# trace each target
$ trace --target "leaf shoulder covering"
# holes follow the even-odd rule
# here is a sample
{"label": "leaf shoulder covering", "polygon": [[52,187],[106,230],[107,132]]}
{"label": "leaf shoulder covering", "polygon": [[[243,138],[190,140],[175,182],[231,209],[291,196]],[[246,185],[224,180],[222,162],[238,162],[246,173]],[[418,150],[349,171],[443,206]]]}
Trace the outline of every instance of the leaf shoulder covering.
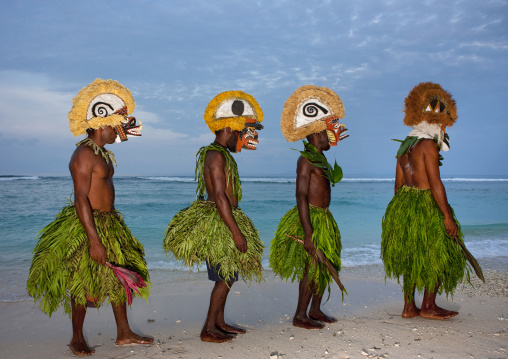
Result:
{"label": "leaf shoulder covering", "polygon": [[[407,136],[404,140],[392,139],[392,141],[400,142],[401,144],[397,152],[396,157],[397,158],[402,157],[400,156],[405,155],[407,156],[412,148],[416,146],[423,138],[415,136]],[[439,166],[442,166],[442,162],[440,162],[444,159],[440,153],[439,158]]]}
{"label": "leaf shoulder covering", "polygon": [[310,163],[316,167],[323,169],[324,173],[323,176],[329,180],[332,186],[341,181],[343,177],[343,173],[341,168],[335,160],[333,168],[328,162],[325,156],[317,150],[317,149],[314,145],[307,142],[308,141],[303,140],[304,146],[304,151],[301,151],[294,149],[293,150],[299,151],[301,155],[307,159]]}
{"label": "leaf shoulder covering", "polygon": [[232,195],[237,195],[239,203],[241,201],[242,195],[241,183],[239,178],[237,166],[236,162],[227,148],[217,143],[213,142],[210,145],[201,147],[198,151],[196,155],[195,181],[198,181],[198,185],[196,191],[197,200],[204,200],[206,191],[204,176],[204,165],[207,152],[211,150],[218,151],[225,157],[226,163],[226,186],[231,187]]}

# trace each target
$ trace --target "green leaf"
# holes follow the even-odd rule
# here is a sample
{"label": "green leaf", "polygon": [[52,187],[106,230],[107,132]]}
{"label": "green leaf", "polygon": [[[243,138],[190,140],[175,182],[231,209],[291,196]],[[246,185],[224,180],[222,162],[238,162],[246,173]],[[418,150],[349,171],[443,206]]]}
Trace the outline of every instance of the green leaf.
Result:
{"label": "green leaf", "polygon": [[337,163],[335,160],[334,167],[332,173],[333,183],[337,183],[341,181],[343,177],[343,172],[341,168]]}
{"label": "green leaf", "polygon": [[[343,174],[341,167],[335,161],[333,169],[331,165],[328,162],[326,158],[323,154],[319,152],[315,146],[303,140],[305,151],[299,151],[302,157],[306,158],[310,163],[316,167],[323,169],[324,173],[323,176],[329,180],[332,186],[341,181]],[[295,148],[291,150],[296,150]]]}

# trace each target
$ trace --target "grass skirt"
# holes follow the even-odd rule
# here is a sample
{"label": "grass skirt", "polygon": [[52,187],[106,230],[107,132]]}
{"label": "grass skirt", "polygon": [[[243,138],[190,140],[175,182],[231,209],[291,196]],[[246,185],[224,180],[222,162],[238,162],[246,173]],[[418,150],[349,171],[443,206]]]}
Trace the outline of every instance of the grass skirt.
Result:
{"label": "grass skirt", "polygon": [[215,203],[211,201],[197,200],[191,206],[180,211],[174,216],[167,228],[163,242],[163,249],[169,257],[171,253],[177,260],[181,260],[190,268],[203,264],[207,259],[212,267],[220,264],[220,277],[227,281],[235,278],[235,272],[239,273],[245,281],[262,281],[262,271],[261,256],[263,252],[264,246],[259,237],[259,233],[255,228],[253,223],[243,212],[240,208],[232,208],[233,216],[247,242],[247,253],[241,253],[237,248],[230,230],[225,224],[220,216]]}
{"label": "grass skirt", "polygon": [[[381,257],[384,263],[386,276],[395,279],[400,283],[400,277],[403,277],[403,288],[410,301],[415,286],[420,294],[425,288],[433,290],[440,281],[439,293],[453,294],[458,282],[462,280],[466,270],[468,280],[470,275],[470,270],[460,247],[446,232],[444,224],[444,217],[433,198],[431,191],[412,187],[402,186],[397,192],[387,207],[382,223]],[[463,234],[452,210],[450,207],[454,220],[458,227],[457,238],[463,242]]]}
{"label": "grass skirt", "polygon": [[[84,229],[79,220],[74,206],[69,205],[61,209],[55,220],[40,231],[38,243],[35,248],[27,284],[28,293],[33,297],[35,301],[40,300],[40,308],[50,316],[62,303],[67,314],[71,313],[71,295],[77,304],[85,305],[88,298],[94,300],[97,306],[104,302],[108,297],[108,303],[120,304],[126,302],[126,292],[116,277],[112,269],[105,265],[101,265],[92,260],[89,255],[90,242]],[[120,213],[116,211],[109,213],[93,211],[94,222],[99,236],[107,252],[106,260],[112,264],[135,271],[149,284],[149,276],[145,260],[143,247],[133,236],[121,217]],[[149,294],[148,288],[140,288],[141,297],[147,298]],[[135,291],[133,296],[140,296]]]}
{"label": "grass skirt", "polygon": [[[317,265],[313,267],[311,258],[305,250],[303,245],[293,238],[304,240],[304,232],[300,222],[298,210],[296,205],[284,215],[279,224],[271,243],[269,262],[274,272],[282,278],[301,281],[304,275],[305,266],[309,263],[309,285],[312,281],[318,284],[317,290],[322,294],[332,280],[330,273],[324,264],[316,261]],[[327,258],[339,273],[341,264],[340,254],[341,250],[340,232],[331,212],[326,208],[317,207],[310,205],[310,218],[313,230],[313,240],[315,247],[321,249]]]}

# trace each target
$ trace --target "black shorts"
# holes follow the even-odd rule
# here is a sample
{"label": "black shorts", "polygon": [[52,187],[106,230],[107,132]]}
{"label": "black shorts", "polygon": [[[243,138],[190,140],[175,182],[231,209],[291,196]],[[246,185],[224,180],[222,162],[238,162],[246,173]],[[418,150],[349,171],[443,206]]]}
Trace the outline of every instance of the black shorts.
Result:
{"label": "black shorts", "polygon": [[[211,267],[208,261],[206,261],[207,268],[208,274],[208,279],[215,282],[220,281],[224,282],[225,280],[219,275],[220,265],[221,264],[216,265],[215,267]],[[238,281],[238,272],[235,272],[234,278],[229,281],[233,281],[232,282]]]}

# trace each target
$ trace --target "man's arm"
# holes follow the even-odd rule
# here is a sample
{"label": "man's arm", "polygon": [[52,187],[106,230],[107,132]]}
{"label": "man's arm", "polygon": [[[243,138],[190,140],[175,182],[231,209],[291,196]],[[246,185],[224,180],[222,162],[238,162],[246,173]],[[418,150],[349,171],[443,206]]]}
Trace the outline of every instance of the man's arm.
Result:
{"label": "man's arm", "polygon": [[91,186],[92,175],[93,169],[96,163],[96,157],[92,150],[84,148],[76,151],[72,157],[69,166],[74,186],[74,191],[75,205],[78,217],[87,234],[90,244],[89,252],[91,259],[100,264],[105,264],[106,260],[106,251],[100,240],[95,227],[92,209],[88,197]]}
{"label": "man's arm", "polygon": [[447,199],[445,189],[440,177],[439,164],[439,149],[436,143],[432,140],[425,140],[420,142],[423,147],[425,168],[430,187],[431,192],[439,208],[444,216],[444,223],[447,234],[454,238],[457,233],[457,226],[453,218]]}
{"label": "man's arm", "polygon": [[213,194],[219,214],[223,221],[232,233],[233,239],[239,251],[243,253],[247,253],[247,243],[245,238],[237,224],[233,216],[230,203],[226,191],[226,175],[225,171],[226,167],[226,161],[223,155],[216,151],[210,151],[206,153],[205,164],[209,169],[210,176]]}
{"label": "man's arm", "polygon": [[305,234],[304,241],[304,248],[310,256],[314,256],[316,250],[312,240],[313,230],[310,218],[308,195],[312,169],[313,167],[306,158],[300,157],[297,164],[296,194],[296,198],[300,221]]}
{"label": "man's arm", "polygon": [[396,166],[396,170],[395,181],[394,189],[395,195],[399,189],[403,184],[404,186],[405,180],[403,171],[401,167],[399,157],[397,160]]}

